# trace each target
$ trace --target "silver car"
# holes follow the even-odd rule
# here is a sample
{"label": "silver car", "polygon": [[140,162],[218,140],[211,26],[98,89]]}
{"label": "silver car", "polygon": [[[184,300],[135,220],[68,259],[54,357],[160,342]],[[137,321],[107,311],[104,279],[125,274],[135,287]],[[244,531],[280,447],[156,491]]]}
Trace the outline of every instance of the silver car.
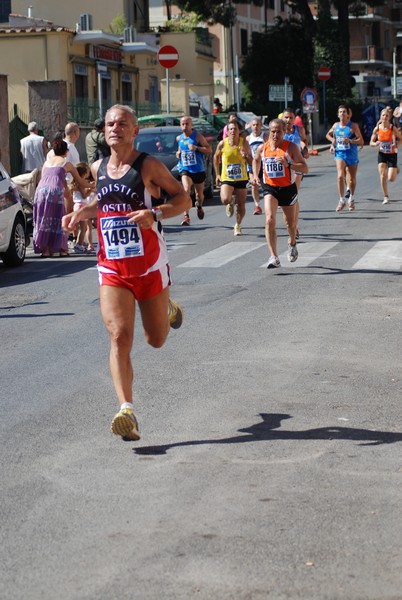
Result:
{"label": "silver car", "polygon": [[20,198],[19,190],[0,161],[0,257],[6,267],[14,267],[22,265],[25,259],[26,251],[26,221]]}

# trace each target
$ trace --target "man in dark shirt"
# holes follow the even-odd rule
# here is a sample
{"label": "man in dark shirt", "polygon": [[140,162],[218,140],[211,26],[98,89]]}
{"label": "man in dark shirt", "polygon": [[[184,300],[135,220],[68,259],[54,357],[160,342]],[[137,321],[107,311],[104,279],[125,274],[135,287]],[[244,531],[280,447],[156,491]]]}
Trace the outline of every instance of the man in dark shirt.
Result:
{"label": "man in dark shirt", "polygon": [[106,142],[104,132],[105,126],[105,122],[103,118],[95,119],[93,130],[87,134],[85,142],[88,164],[90,165],[97,160],[101,158],[105,158],[106,156],[110,156],[110,149]]}

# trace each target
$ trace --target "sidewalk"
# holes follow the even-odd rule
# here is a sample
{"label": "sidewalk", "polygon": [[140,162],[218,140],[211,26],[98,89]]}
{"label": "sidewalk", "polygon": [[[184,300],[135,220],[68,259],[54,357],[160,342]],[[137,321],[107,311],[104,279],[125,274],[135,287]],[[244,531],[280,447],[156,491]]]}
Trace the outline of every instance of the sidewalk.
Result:
{"label": "sidewalk", "polygon": [[327,144],[321,144],[313,145],[312,149],[309,150],[309,155],[312,156],[316,155],[319,153],[330,149],[331,145],[330,143],[325,143]]}

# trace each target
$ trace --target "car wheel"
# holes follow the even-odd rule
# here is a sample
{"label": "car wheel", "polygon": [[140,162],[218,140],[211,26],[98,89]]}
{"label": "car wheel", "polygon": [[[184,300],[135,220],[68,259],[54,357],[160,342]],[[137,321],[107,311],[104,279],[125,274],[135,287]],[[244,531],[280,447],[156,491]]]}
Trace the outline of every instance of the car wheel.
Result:
{"label": "car wheel", "polygon": [[24,222],[21,216],[17,216],[14,223],[10,240],[10,244],[6,252],[0,255],[5,266],[10,267],[14,267],[22,265],[24,261],[26,252],[26,239]]}

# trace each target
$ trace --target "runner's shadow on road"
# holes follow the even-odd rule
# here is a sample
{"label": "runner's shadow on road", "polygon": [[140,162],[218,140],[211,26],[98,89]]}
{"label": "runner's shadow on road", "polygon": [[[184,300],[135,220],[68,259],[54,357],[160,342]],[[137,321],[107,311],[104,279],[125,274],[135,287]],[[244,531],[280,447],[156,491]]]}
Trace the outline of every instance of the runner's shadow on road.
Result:
{"label": "runner's shadow on road", "polygon": [[236,435],[228,438],[184,441],[170,444],[151,446],[145,446],[133,449],[137,455],[161,455],[166,454],[168,450],[179,447],[218,444],[235,444],[249,442],[281,440],[344,440],[359,441],[361,446],[370,446],[402,442],[402,432],[375,431],[371,430],[346,427],[325,427],[296,431],[281,429],[281,421],[292,418],[289,414],[278,414],[260,413],[262,420],[250,427],[238,430],[238,432],[246,435]]}
{"label": "runner's shadow on road", "polygon": [[[359,274],[369,274],[374,275],[383,274],[399,276],[400,278],[401,272],[400,270],[374,269],[351,269],[333,268],[325,266],[315,265],[311,266],[301,267],[296,271],[296,269],[286,272],[278,272],[274,274],[279,277],[285,277],[291,275],[295,275],[306,274],[306,272],[300,269],[307,269],[307,273],[313,276],[325,276],[338,275]],[[317,270],[317,273],[312,271]]]}

